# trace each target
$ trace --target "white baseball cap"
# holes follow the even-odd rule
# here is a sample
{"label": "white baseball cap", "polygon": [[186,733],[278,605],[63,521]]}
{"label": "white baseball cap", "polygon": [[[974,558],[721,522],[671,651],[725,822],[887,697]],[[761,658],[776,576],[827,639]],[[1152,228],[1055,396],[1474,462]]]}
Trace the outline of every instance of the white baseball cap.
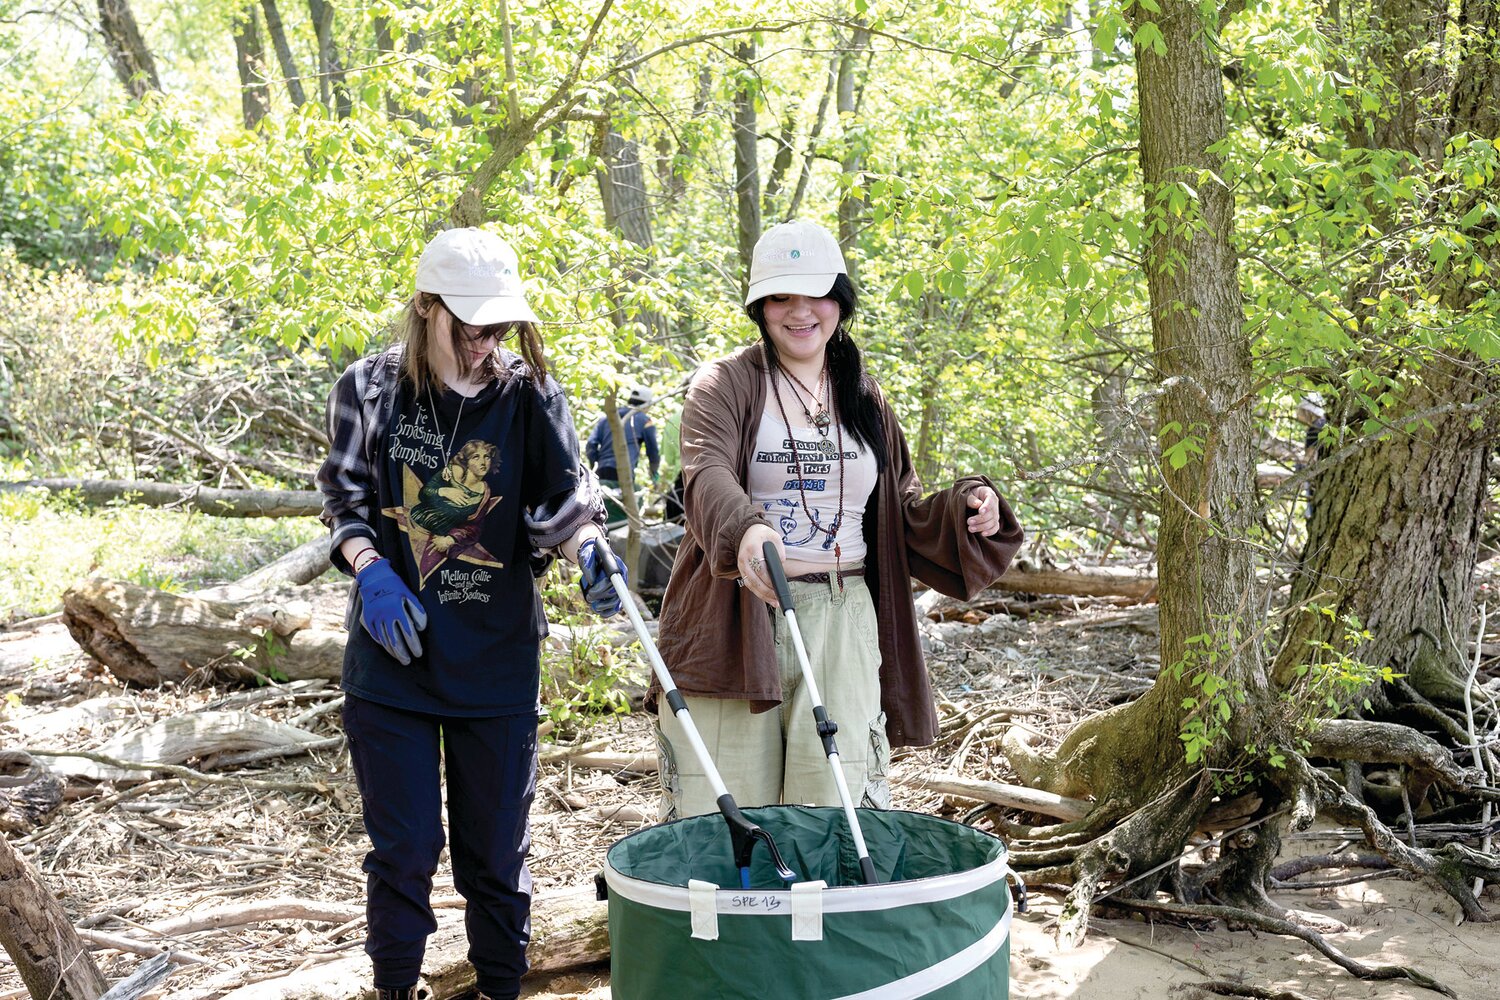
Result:
{"label": "white baseball cap", "polygon": [[440,295],[446,306],[463,323],[480,326],[516,321],[538,322],[537,317],[526,302],[520,276],[518,256],[508,243],[493,233],[472,227],[442,231],[428,243],[417,265],[416,290]]}
{"label": "white baseball cap", "polygon": [[792,221],[779,224],[765,231],[755,245],[750,266],[750,278],[745,305],[772,295],[798,294],[813,297],[825,297],[832,288],[837,276],[848,273],[842,253],[836,239],[827,229],[815,223],[803,221]]}

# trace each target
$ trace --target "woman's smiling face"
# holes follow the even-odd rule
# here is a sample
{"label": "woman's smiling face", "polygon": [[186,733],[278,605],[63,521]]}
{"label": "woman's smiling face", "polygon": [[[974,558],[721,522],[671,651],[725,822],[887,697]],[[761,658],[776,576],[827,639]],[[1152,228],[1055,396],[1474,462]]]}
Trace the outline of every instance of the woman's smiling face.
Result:
{"label": "woman's smiling face", "polygon": [[806,363],[821,364],[826,345],[837,332],[840,313],[839,303],[830,297],[812,297],[794,294],[768,296],[764,301],[764,316],[766,332],[782,359]]}

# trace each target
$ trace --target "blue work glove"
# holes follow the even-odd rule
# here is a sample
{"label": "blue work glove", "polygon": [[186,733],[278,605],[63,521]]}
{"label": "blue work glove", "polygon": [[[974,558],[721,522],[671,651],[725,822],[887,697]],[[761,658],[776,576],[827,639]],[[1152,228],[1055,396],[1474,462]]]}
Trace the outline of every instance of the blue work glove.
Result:
{"label": "blue work glove", "polygon": [[414,656],[420,656],[423,651],[417,632],[427,625],[427,616],[418,599],[405,584],[388,560],[381,558],[372,562],[354,577],[362,600],[361,621],[366,630],[387,652],[403,665],[409,664]]}
{"label": "blue work glove", "polygon": [[[621,612],[621,601],[604,569],[600,558],[596,539],[590,538],[581,544],[578,550],[578,562],[581,573],[580,588],[586,601],[594,612],[602,617],[610,617]],[[628,575],[624,564],[616,561],[621,579],[628,582]]]}

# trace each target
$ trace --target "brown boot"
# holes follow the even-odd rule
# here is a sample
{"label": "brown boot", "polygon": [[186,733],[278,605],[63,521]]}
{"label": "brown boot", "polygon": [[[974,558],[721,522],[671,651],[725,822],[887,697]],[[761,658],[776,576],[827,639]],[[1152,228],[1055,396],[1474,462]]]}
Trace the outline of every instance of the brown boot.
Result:
{"label": "brown boot", "polygon": [[376,989],[377,1000],[428,1000],[431,994],[427,990],[414,986],[401,989]]}

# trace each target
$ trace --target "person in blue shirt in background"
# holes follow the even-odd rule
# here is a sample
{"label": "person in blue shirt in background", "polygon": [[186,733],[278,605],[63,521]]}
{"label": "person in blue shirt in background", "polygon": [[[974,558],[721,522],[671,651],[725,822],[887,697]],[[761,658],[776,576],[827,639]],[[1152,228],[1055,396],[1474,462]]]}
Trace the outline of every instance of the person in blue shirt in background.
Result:
{"label": "person in blue shirt in background", "polygon": [[[630,470],[632,477],[642,446],[646,449],[652,483],[659,477],[660,452],[656,428],[646,410],[654,399],[654,394],[647,388],[638,385],[629,392],[626,405],[619,408],[618,412],[624,432]],[[618,491],[621,479],[616,463],[612,430],[607,415],[599,418],[586,442],[585,454],[602,485],[609,491]],[[605,505],[608,524],[612,526],[626,522],[624,511],[612,494],[606,493]]]}

